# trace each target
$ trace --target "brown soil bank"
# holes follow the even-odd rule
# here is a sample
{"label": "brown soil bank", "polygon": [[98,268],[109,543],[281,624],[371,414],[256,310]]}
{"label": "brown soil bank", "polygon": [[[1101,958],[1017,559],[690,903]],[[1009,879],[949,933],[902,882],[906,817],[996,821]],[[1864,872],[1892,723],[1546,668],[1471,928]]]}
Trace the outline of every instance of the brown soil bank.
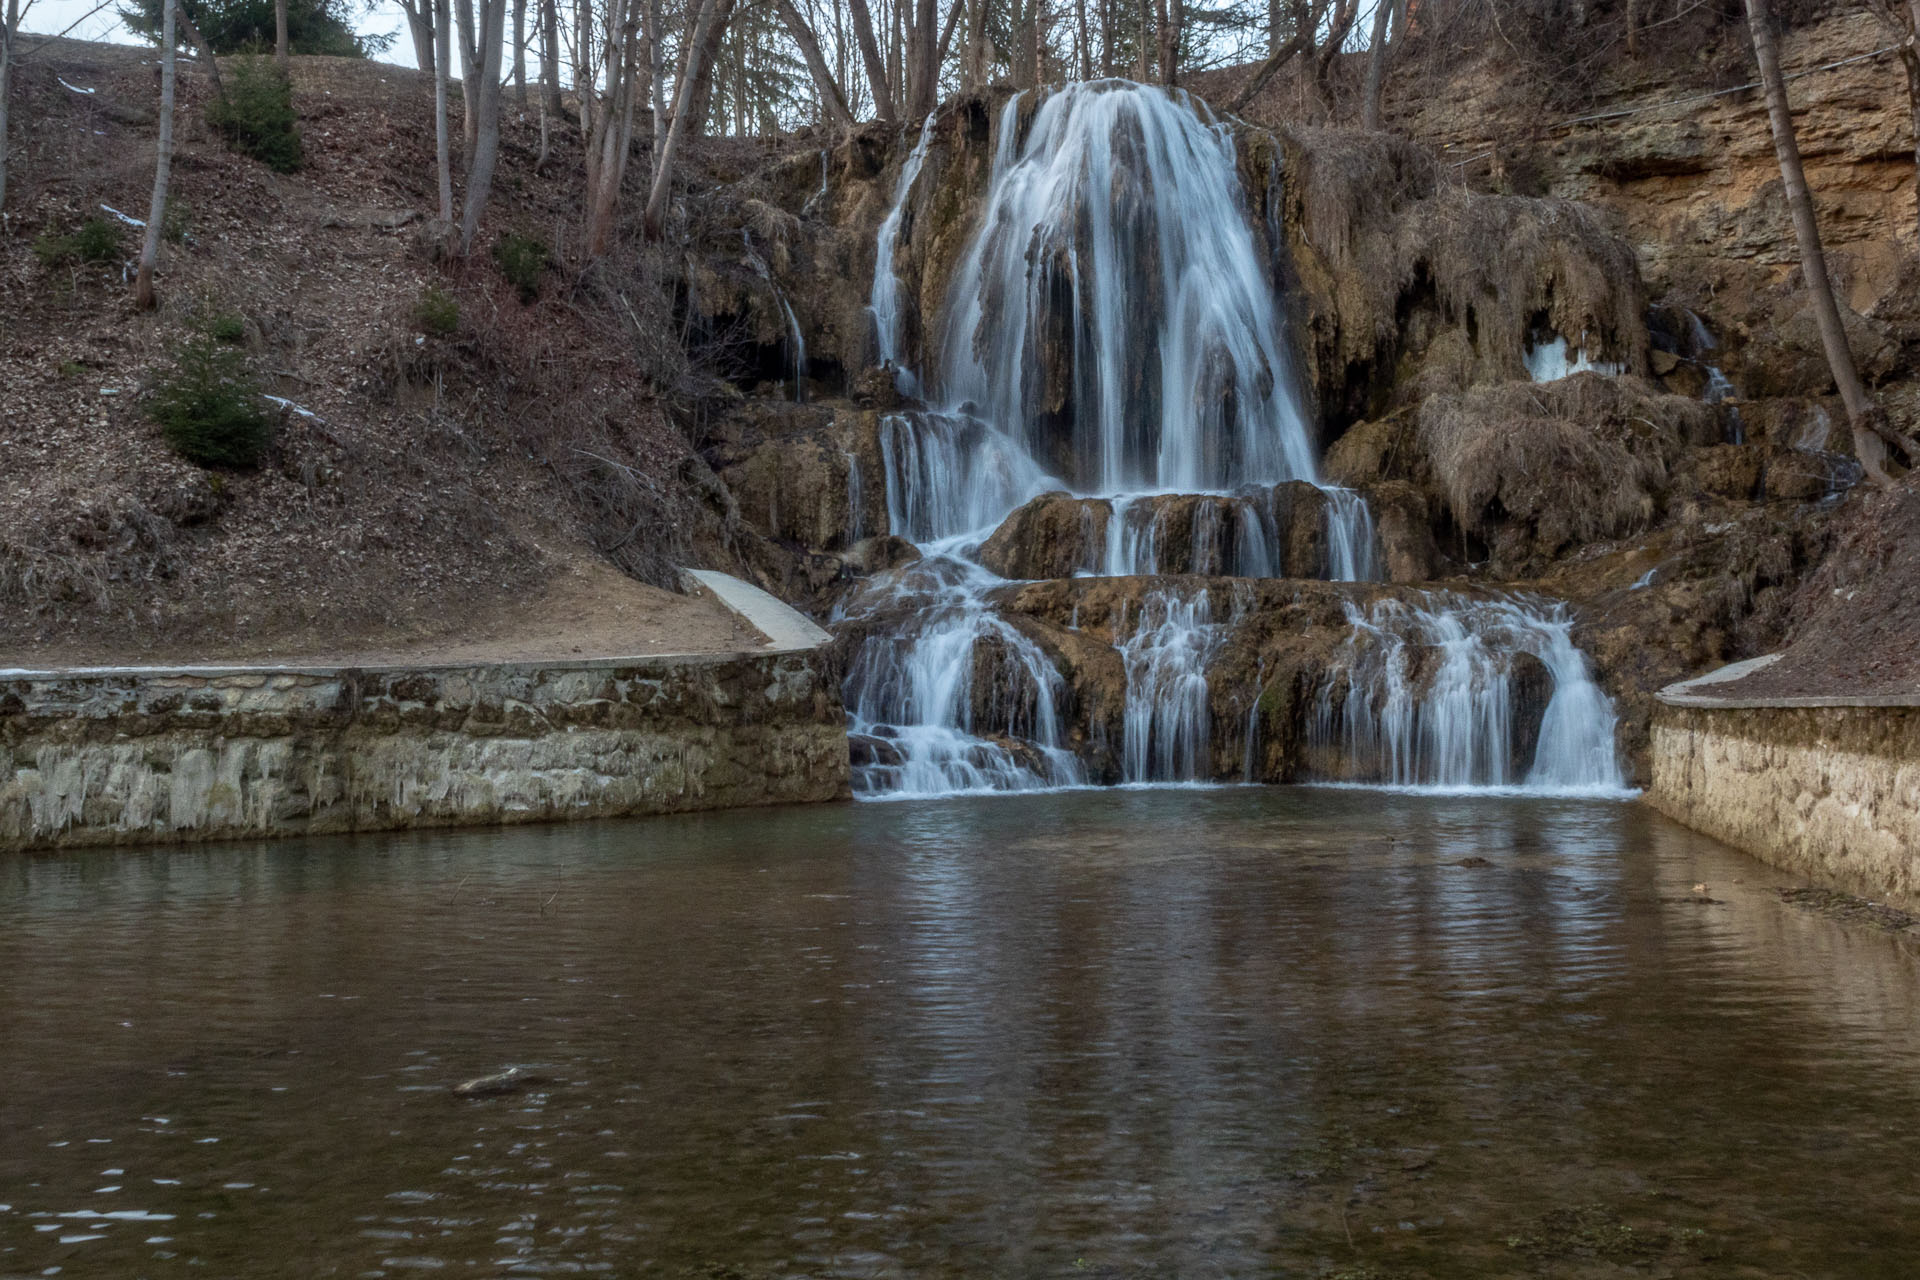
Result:
{"label": "brown soil bank", "polygon": [[[510,657],[551,628],[553,652],[727,647],[727,635],[665,599],[683,563],[728,569],[737,563],[724,491],[715,494],[682,426],[717,382],[682,345],[668,311],[673,287],[637,249],[585,271],[566,265],[581,178],[563,165],[537,175],[538,126],[530,115],[509,118],[483,246],[470,263],[437,262],[423,226],[432,209],[431,80],[406,69],[349,59],[295,58],[292,72],[306,162],[285,176],[227,150],[204,122],[210,85],[183,65],[174,182],[155,313],[135,312],[121,272],[140,235],[102,208],[144,213],[153,169],[152,53],[116,46],[26,41],[33,55],[18,67],[8,216],[0,237],[0,667],[89,661],[396,654],[492,634]],[[172,454],[148,414],[149,396],[185,343],[221,331],[262,390],[277,399],[274,442],[257,470],[201,469]],[[522,303],[487,251],[506,232],[549,241],[555,256],[532,302]],[[99,218],[121,237],[111,261],[48,263],[34,246]],[[663,587],[651,596],[629,581],[621,613],[661,615],[631,637],[580,599],[581,572]],[[766,149],[714,140],[695,149],[688,180],[709,186],[764,158]],[[579,140],[557,123],[555,154],[577,156]],[[450,320],[423,323],[422,304],[438,297]]]}

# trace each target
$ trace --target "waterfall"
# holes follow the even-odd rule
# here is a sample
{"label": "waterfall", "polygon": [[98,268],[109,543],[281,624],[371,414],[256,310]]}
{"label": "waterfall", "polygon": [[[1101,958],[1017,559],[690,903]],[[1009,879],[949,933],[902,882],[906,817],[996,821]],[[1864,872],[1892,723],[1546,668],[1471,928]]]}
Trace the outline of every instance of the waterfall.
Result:
{"label": "waterfall", "polygon": [[[1081,492],[1208,491],[1243,483],[1315,476],[1310,433],[1297,400],[1269,267],[1256,247],[1230,130],[1187,95],[1111,80],[1069,85],[1044,99],[1020,140],[1018,96],[1008,103],[999,124],[1000,140],[979,229],[957,267],[949,295],[936,391],[950,408],[962,406],[1021,437],[1035,456],[1051,456],[1056,443],[1071,444],[1067,486]],[[1052,440],[1063,397],[1073,419],[1064,441]]]}
{"label": "waterfall", "polygon": [[906,394],[917,394],[917,383],[900,350],[900,289],[894,265],[894,252],[910,194],[922,168],[934,132],[935,114],[929,114],[923,125],[917,144],[904,162],[896,184],[893,203],[878,232],[876,247],[876,261],[869,308],[875,326],[876,358],[880,367],[894,366],[897,386]]}
{"label": "waterfall", "polygon": [[1259,780],[1259,750],[1260,704],[1266,687],[1266,662],[1263,656],[1258,665],[1253,690],[1248,702],[1248,709],[1243,739],[1242,781],[1251,785]]}
{"label": "waterfall", "polygon": [[1158,523],[1153,505],[1137,503],[1127,496],[1113,498],[1109,505],[1104,562],[1099,569],[1106,576],[1152,575],[1158,572],[1156,549]]}
{"label": "waterfall", "polygon": [[1540,342],[1527,349],[1525,361],[1531,380],[1536,383],[1557,381],[1580,372],[1594,372],[1606,376],[1619,376],[1626,368],[1622,363],[1592,360],[1584,349],[1572,349],[1566,337],[1555,335],[1549,340]]}
{"label": "waterfall", "polygon": [[982,595],[992,576],[953,560],[936,561],[911,639],[873,634],[860,645],[844,685],[851,716],[850,737],[867,758],[856,763],[855,787],[863,793],[925,796],[984,791],[1011,791],[1085,784],[1084,769],[1065,745],[1058,709],[1065,686],[1046,653],[989,608]]}
{"label": "waterfall", "polygon": [[952,413],[889,414],[881,420],[879,434],[885,478],[890,533],[926,545],[969,535],[984,538],[1005,515],[1025,501],[1056,486],[1023,450],[979,420]]}
{"label": "waterfall", "polygon": [[1324,491],[1328,499],[1328,527],[1329,579],[1339,581],[1372,581],[1380,578],[1376,550],[1377,538],[1371,511],[1363,498],[1352,490],[1328,486]]}
{"label": "waterfall", "polygon": [[[1526,599],[1468,600],[1433,592],[1420,605],[1384,600],[1367,611],[1350,604],[1346,615],[1353,632],[1343,661],[1324,680],[1309,731],[1310,747],[1344,762],[1350,780],[1407,787],[1458,788],[1512,787],[1557,794],[1617,794],[1625,789],[1614,745],[1615,710],[1571,640],[1572,619],[1565,607]],[[1532,722],[1516,699],[1516,654],[1535,658],[1551,690],[1530,753],[1521,738]]]}
{"label": "waterfall", "polygon": [[[1183,92],[1105,80],[1012,99],[1000,116],[983,208],[919,356],[908,350],[895,255],[935,128],[930,117],[900,171],[878,238],[871,304],[879,355],[913,405],[880,418],[877,439],[888,531],[920,546],[921,560],[873,580],[846,604],[849,619],[885,619],[853,652],[845,683],[860,794],[927,795],[1085,785],[1087,759],[1105,750],[1099,723],[1091,741],[1070,740],[1062,723],[1068,689],[1050,654],[995,606],[1003,582],[975,559],[1010,514],[1039,495],[1065,491],[1079,500],[1077,572],[1107,576],[1184,573],[1273,577],[1290,571],[1347,580],[1377,580],[1382,559],[1373,517],[1362,495],[1321,481],[1273,281],[1282,228],[1256,220],[1242,189],[1233,131]],[[1132,784],[1212,781],[1215,758],[1208,672],[1254,597],[1243,585],[1223,622],[1208,591],[1169,584],[1150,587],[1130,622],[1125,596],[1114,602],[1108,628],[1125,676],[1117,772]],[[1439,733],[1437,716],[1465,716],[1436,776],[1506,783],[1517,730],[1489,675],[1512,664],[1486,627],[1466,619],[1452,625],[1485,652],[1461,657],[1442,707],[1398,665],[1380,663],[1380,678],[1407,686],[1392,696],[1372,688],[1329,704],[1327,729],[1408,757],[1391,778],[1423,776],[1418,735]],[[1567,689],[1530,765],[1543,787],[1586,776],[1577,745],[1595,707],[1574,686],[1598,696],[1560,620],[1513,605],[1507,626]],[[1246,714],[1244,775],[1252,776],[1259,729],[1257,688]]]}
{"label": "waterfall", "polygon": [[1211,774],[1211,732],[1208,682],[1204,670],[1221,643],[1220,629],[1213,623],[1209,596],[1204,590],[1185,600],[1169,590],[1157,589],[1147,595],[1133,636],[1119,646],[1126,675],[1122,776],[1127,783],[1207,780]]}
{"label": "waterfall", "polygon": [[858,457],[850,452],[843,451],[847,472],[848,521],[846,544],[850,548],[860,541],[863,535],[863,515],[864,499],[860,463]]}
{"label": "waterfall", "polygon": [[826,197],[828,193],[829,163],[830,151],[823,147],[820,151],[820,182],[816,191],[804,202],[801,212],[803,216],[811,215],[815,209]]}
{"label": "waterfall", "polygon": [[795,403],[805,403],[804,381],[807,367],[806,346],[796,315],[783,292],[774,279],[767,263],[754,248],[748,229],[742,228],[741,234],[748,261],[757,274],[769,287],[782,310],[786,321],[790,346],[794,362],[793,396]]}

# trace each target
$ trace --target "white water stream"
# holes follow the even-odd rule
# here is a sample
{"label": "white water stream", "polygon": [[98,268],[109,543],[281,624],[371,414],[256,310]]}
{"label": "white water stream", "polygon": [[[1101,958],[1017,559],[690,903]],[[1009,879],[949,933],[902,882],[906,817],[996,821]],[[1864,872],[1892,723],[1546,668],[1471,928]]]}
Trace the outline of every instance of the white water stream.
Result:
{"label": "white water stream", "polygon": [[[1082,572],[1110,576],[1176,571],[1264,578],[1283,573],[1288,533],[1276,509],[1275,485],[1303,480],[1325,493],[1325,576],[1342,581],[1380,577],[1373,517],[1361,495],[1322,483],[1287,348],[1272,261],[1284,243],[1251,215],[1241,187],[1232,131],[1189,96],[1118,80],[1060,88],[1034,108],[1023,132],[1021,95],[1003,110],[981,220],[953,275],[939,323],[923,324],[933,365],[914,370],[895,256],[936,126],[930,117],[896,179],[893,205],[878,231],[870,305],[878,358],[903,394],[927,404],[885,416],[879,434],[889,532],[917,543],[924,559],[863,592],[854,609],[888,621],[858,648],[844,688],[856,743],[856,789],[867,795],[926,795],[1084,785],[1088,777],[1062,723],[1065,684],[1048,653],[994,609],[987,593],[1005,583],[974,561],[981,543],[1025,501],[1061,489],[1080,496],[1089,533],[1097,502],[1107,506],[1105,539],[1088,538]],[[1218,622],[1207,590],[1152,588],[1132,624],[1112,628],[1127,678],[1120,776],[1129,783],[1211,780],[1214,776],[1207,669],[1240,617]],[[1547,663],[1557,684],[1530,781],[1542,786],[1619,786],[1608,723],[1604,766],[1565,744],[1598,695],[1561,624],[1541,619],[1505,632]],[[1426,755],[1399,744],[1404,733],[1458,733],[1468,762],[1438,769],[1437,779],[1502,786],[1512,779],[1488,763],[1509,742],[1499,708],[1472,703],[1498,682],[1484,680],[1424,712],[1389,703],[1363,745],[1386,740],[1411,763],[1382,780],[1420,782]],[[1180,565],[1162,564],[1170,495],[1195,495]]]}
{"label": "white water stream", "polygon": [[[1401,787],[1448,789],[1520,787],[1549,794],[1619,794],[1626,790],[1613,743],[1616,718],[1612,703],[1593,681],[1584,656],[1571,641],[1572,618],[1563,605],[1525,599],[1471,600],[1433,592],[1420,605],[1387,599],[1366,610],[1348,605],[1348,621],[1353,629],[1344,663],[1327,674],[1308,733],[1313,747],[1335,754],[1349,772],[1341,779]],[[1523,769],[1515,743],[1530,723],[1516,697],[1516,655],[1529,655],[1542,665],[1550,686],[1530,761]]]}

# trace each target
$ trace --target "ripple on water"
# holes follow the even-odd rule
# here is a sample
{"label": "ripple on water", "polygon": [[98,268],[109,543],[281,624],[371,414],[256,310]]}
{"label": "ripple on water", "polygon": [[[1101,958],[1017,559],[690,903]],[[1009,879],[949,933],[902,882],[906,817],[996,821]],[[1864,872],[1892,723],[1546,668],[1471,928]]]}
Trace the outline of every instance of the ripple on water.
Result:
{"label": "ripple on water", "polygon": [[[0,882],[0,960],[28,1033],[0,1038],[0,1130],[33,1139],[0,1153],[0,1187],[29,1186],[40,1204],[142,1201],[124,1220],[0,1206],[25,1236],[5,1265],[39,1271],[82,1249],[93,1274],[143,1274],[159,1245],[231,1274],[264,1250],[301,1250],[332,1270],[633,1271],[957,1275],[1072,1272],[1315,1274],[1333,1257],[1383,1273],[1501,1276],[1523,1262],[1501,1241],[1550,1238],[1551,1214],[1596,1203],[1659,1249],[1643,1265],[1686,1273],[1685,1233],[1707,1230],[1720,1265],[1761,1273],[1860,1273],[1861,1240],[1892,1257],[1920,1246],[1900,1175],[1911,1160],[1885,1121],[1920,1104],[1920,999],[1906,943],[1780,907],[1767,872],[1634,807],[1605,803],[1234,788],[702,816],[698,819],[18,863]],[[438,1064],[549,1060],[559,1080],[537,1109],[464,1106],[396,1083],[442,1078]],[[79,1012],[98,1000],[161,1001],[177,1013],[101,1039]],[[120,1096],[128,1052],[159,1065],[127,1133],[99,1100]],[[472,871],[489,889],[448,905],[446,887]],[[354,1002],[310,998],[321,981],[365,994]],[[275,1087],[296,1091],[300,1107],[258,1107]],[[565,919],[536,910],[565,881]],[[87,1133],[119,1142],[106,1171]],[[71,959],[57,976],[31,960],[55,950]],[[167,1224],[147,1240],[118,1221]]]}

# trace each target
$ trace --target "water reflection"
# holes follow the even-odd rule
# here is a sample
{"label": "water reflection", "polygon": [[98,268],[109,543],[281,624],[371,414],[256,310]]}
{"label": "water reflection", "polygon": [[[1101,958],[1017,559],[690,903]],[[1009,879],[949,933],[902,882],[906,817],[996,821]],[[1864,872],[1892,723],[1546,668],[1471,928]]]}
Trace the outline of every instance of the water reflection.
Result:
{"label": "water reflection", "polygon": [[[1345,1267],[1453,1276],[1604,1273],[1619,1266],[1694,1274],[1898,1275],[1917,1238],[1903,1120],[1920,1096],[1920,987],[1906,942],[1782,907],[1766,870],[1625,804],[1254,788],[1106,793],[696,816],[625,824],[0,862],[0,1134],[0,1274],[400,1274],[414,1269],[688,1275],[1320,1274]],[[505,1097],[454,1099],[448,1087],[518,1063],[540,1079]]]}

